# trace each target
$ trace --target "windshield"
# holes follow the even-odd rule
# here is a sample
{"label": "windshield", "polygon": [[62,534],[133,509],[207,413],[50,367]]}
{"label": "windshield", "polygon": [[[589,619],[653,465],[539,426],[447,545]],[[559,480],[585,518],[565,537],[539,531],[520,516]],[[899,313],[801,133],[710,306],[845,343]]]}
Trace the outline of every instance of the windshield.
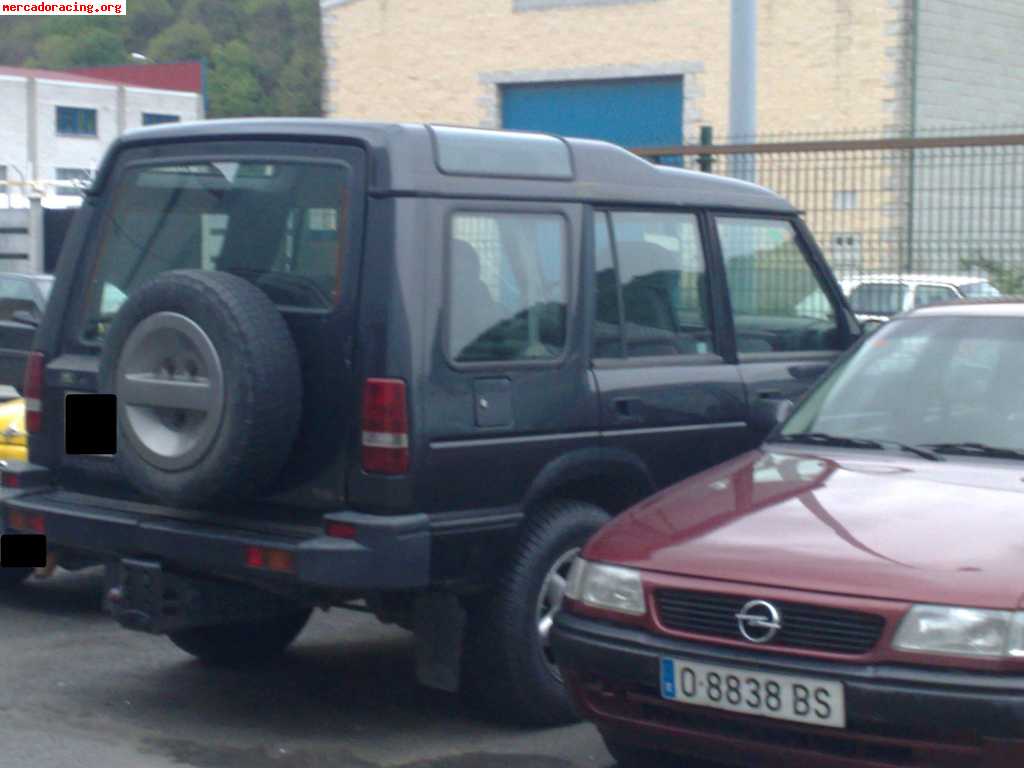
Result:
{"label": "windshield", "polygon": [[1024,320],[1001,317],[910,317],[885,325],[835,368],[807,398],[780,431],[783,436],[791,439],[812,433],[845,438],[894,442],[914,446],[971,443],[1016,450],[1024,448]]}

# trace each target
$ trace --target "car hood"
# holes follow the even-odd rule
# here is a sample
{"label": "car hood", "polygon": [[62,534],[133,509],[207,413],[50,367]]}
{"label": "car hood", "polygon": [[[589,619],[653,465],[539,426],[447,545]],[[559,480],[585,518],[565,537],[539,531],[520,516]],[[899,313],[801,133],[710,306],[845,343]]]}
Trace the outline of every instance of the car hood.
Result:
{"label": "car hood", "polygon": [[786,450],[752,451],[670,488],[627,510],[589,542],[584,557],[679,575],[858,596],[1000,608],[1018,607],[1024,586],[1024,463],[971,459],[935,462],[888,453],[844,450]]}

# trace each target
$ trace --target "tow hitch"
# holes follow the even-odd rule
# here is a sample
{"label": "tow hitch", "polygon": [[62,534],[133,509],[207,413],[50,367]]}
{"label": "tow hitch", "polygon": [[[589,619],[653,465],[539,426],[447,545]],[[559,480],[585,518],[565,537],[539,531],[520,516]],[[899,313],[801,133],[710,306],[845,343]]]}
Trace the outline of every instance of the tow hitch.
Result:
{"label": "tow hitch", "polygon": [[295,612],[296,602],[262,590],[234,583],[205,579],[198,579],[167,571],[158,560],[124,559],[107,567],[107,589],[104,602],[105,609],[125,628],[156,634],[162,634],[192,627],[248,621]]}

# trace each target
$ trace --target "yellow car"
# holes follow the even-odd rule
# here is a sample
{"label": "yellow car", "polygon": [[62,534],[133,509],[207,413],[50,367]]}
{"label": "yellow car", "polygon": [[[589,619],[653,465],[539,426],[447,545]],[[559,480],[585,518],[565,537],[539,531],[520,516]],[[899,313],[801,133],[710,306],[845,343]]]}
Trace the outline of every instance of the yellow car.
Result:
{"label": "yellow car", "polygon": [[10,459],[28,461],[27,440],[27,434],[25,428],[25,401],[20,398],[0,403],[0,460]]}

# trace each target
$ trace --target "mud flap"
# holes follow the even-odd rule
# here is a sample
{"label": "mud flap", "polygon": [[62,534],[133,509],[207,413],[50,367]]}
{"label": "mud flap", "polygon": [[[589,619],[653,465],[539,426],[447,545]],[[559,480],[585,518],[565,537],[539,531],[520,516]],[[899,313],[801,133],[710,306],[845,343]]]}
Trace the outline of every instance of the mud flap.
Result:
{"label": "mud flap", "polygon": [[459,690],[460,664],[466,620],[466,612],[460,600],[454,595],[436,592],[428,592],[417,597],[414,612],[414,630],[416,641],[416,671],[417,681],[424,686],[451,692]]}

